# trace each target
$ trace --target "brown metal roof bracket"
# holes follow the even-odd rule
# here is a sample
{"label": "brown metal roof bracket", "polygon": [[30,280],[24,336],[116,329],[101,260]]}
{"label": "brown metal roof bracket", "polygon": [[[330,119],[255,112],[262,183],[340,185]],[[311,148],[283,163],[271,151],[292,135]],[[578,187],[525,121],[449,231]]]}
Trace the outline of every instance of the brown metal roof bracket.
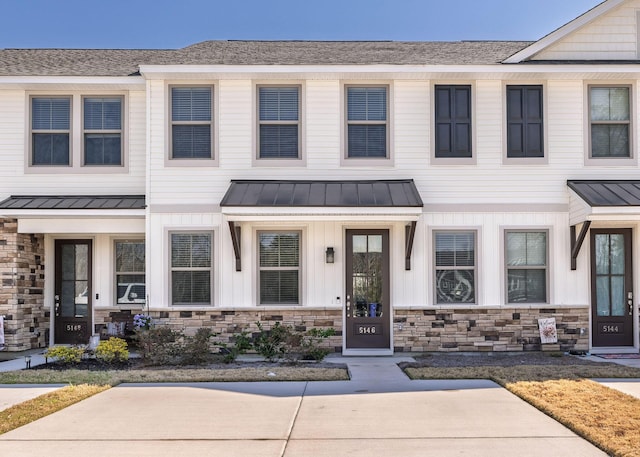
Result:
{"label": "brown metal roof bracket", "polygon": [[577,270],[577,257],[591,224],[591,221],[585,221],[582,225],[579,235],[576,240],[576,226],[574,225],[570,226],[571,256],[571,270]]}
{"label": "brown metal roof bracket", "polygon": [[416,228],[416,221],[412,221],[410,225],[405,226],[405,270],[411,270],[411,256],[413,245]]}
{"label": "brown metal roof bracket", "polygon": [[235,261],[236,271],[241,271],[241,227],[236,225],[232,220],[228,222],[229,225],[231,236],[233,248],[235,256]]}

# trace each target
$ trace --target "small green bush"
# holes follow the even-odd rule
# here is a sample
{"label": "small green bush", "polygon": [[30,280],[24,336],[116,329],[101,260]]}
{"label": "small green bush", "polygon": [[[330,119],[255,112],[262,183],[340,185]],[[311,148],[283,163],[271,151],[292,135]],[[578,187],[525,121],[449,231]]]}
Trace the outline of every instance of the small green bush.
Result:
{"label": "small green bush", "polygon": [[60,363],[67,364],[79,363],[80,362],[85,351],[84,347],[70,346],[54,346],[47,349],[44,354],[46,358],[50,358],[60,362]]}
{"label": "small green bush", "polygon": [[302,358],[305,360],[309,360],[322,361],[331,351],[330,349],[321,347],[319,346],[321,342],[331,336],[335,335],[335,331],[332,327],[327,329],[311,328],[303,338],[302,345]]}
{"label": "small green bush", "polygon": [[137,336],[139,353],[145,364],[150,365],[169,365],[178,363],[183,346],[182,342],[184,335],[167,327],[154,327],[148,330],[137,330]]}
{"label": "small green bush", "polygon": [[282,325],[277,321],[272,328],[267,330],[263,327],[261,322],[256,322],[259,332],[255,341],[254,346],[255,350],[268,361],[274,361],[285,356],[289,351],[288,346],[292,346],[292,328],[289,326]]}
{"label": "small green bush", "polygon": [[122,363],[127,361],[129,357],[129,352],[127,348],[127,342],[123,339],[114,337],[110,337],[108,340],[100,342],[95,350],[95,355],[97,360],[110,364],[113,363]]}
{"label": "small green bush", "polygon": [[198,365],[203,364],[211,360],[211,346],[210,339],[217,335],[209,328],[203,327],[198,329],[195,335],[191,337],[185,337],[180,356],[180,363],[190,365]]}
{"label": "small green bush", "polygon": [[232,335],[230,339],[229,343],[221,342],[217,342],[216,345],[220,347],[220,352],[223,356],[223,361],[226,363],[231,363],[235,361],[239,355],[245,353],[253,348],[252,340],[250,334],[246,331],[242,331]]}

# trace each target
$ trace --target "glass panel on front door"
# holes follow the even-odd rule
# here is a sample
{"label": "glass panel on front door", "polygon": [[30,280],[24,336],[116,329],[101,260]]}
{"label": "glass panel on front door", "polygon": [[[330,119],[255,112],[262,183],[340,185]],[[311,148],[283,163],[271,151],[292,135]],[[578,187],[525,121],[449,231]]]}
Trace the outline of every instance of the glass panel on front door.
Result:
{"label": "glass panel on front door", "polygon": [[383,260],[382,253],[382,235],[353,235],[353,262],[352,275],[353,297],[353,317],[381,317],[382,313],[382,264]]}
{"label": "glass panel on front door", "polygon": [[629,347],[634,345],[634,335],[636,326],[633,319],[633,284],[631,247],[632,229],[591,229],[592,334],[592,343],[594,347]]}
{"label": "glass panel on front door", "polygon": [[626,312],[625,283],[625,261],[624,238],[623,234],[596,234],[595,238],[596,286],[597,316],[624,316]]}
{"label": "glass panel on front door", "polygon": [[74,244],[67,244],[62,246],[61,296],[60,305],[60,315],[63,317],[86,317],[88,313],[88,246],[84,244],[72,245]]}

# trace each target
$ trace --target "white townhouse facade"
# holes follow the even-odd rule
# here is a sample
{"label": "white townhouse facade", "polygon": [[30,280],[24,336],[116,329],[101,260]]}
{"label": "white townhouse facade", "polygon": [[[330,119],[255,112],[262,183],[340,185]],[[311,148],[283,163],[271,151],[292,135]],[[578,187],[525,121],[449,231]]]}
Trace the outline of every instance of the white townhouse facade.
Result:
{"label": "white townhouse facade", "polygon": [[[225,336],[281,321],[301,329],[332,327],[338,331],[329,344],[345,354],[387,354],[400,351],[505,351],[560,350],[631,352],[639,351],[640,233],[639,103],[640,61],[640,0],[608,0],[536,42],[270,42],[208,41],[177,50],[100,50],[0,49],[0,316],[4,317],[5,346],[10,350],[86,341],[91,334],[118,334],[135,313],[148,312],[156,322],[193,332],[204,325]],[[557,343],[542,344],[537,320],[555,318]]]}

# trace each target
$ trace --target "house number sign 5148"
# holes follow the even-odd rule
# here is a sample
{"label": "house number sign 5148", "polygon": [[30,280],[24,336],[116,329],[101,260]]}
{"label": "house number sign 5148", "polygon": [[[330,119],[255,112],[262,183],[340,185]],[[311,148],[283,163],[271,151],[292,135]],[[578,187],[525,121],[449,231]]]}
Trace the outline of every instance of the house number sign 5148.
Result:
{"label": "house number sign 5148", "polygon": [[80,324],[66,324],[65,329],[68,332],[77,332],[82,330],[82,325]]}

